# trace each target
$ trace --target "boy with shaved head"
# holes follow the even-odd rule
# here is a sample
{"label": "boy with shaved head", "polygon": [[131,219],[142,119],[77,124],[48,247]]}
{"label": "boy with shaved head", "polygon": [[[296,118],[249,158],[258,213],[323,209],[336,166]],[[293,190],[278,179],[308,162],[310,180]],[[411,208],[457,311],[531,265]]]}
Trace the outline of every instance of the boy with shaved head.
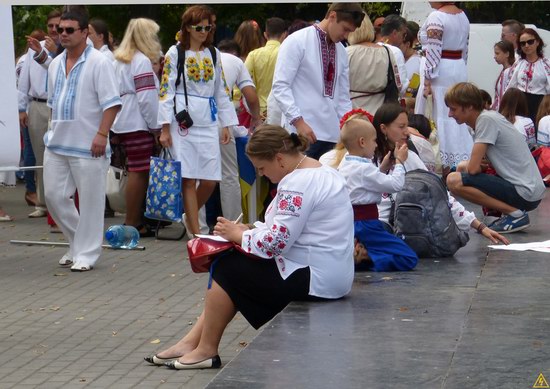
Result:
{"label": "boy with shaved head", "polygon": [[396,163],[393,173],[389,175],[381,172],[387,170],[391,153],[385,156],[380,168],[374,165],[372,161],[376,147],[376,131],[370,121],[358,118],[354,115],[343,124],[340,139],[346,148],[349,154],[345,156],[338,168],[346,180],[346,184],[354,210],[354,223],[356,243],[356,270],[391,271],[401,271],[410,270],[416,266],[418,259],[417,255],[402,240],[386,231],[378,218],[378,210],[377,205],[381,200],[382,193],[392,193],[403,189],[405,171],[402,164],[407,158],[409,152],[405,143],[394,151]]}

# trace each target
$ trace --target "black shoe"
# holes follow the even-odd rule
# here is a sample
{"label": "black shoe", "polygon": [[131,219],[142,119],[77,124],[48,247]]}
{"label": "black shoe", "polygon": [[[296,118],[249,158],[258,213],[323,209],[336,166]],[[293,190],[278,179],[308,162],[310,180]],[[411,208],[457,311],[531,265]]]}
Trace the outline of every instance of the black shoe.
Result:
{"label": "black shoe", "polygon": [[177,359],[166,363],[164,364],[171,369],[181,370],[200,369],[212,369],[221,367],[221,360],[219,355],[198,362],[187,364],[180,363]]}

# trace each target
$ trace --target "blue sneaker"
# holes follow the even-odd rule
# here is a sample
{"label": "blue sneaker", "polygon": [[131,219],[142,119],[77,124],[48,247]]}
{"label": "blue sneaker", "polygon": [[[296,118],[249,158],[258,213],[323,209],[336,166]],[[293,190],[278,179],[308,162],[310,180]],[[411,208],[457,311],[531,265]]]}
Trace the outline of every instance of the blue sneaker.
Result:
{"label": "blue sneaker", "polygon": [[530,226],[530,222],[528,214],[525,211],[522,216],[515,218],[510,215],[504,215],[490,225],[491,229],[502,234],[511,233],[523,230]]}

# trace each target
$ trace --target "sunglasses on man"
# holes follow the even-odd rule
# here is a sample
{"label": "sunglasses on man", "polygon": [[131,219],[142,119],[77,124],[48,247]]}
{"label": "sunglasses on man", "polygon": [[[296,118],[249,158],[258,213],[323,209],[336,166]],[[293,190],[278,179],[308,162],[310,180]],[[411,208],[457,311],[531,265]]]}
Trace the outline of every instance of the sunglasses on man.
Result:
{"label": "sunglasses on man", "polygon": [[192,25],[189,27],[197,32],[203,32],[201,31],[210,32],[212,29],[212,25],[201,26],[199,25]]}
{"label": "sunglasses on man", "polygon": [[73,34],[76,30],[82,30],[82,28],[67,27],[65,28],[61,27],[57,27],[56,31],[57,31],[58,34],[62,34],[64,31],[69,35]]}
{"label": "sunglasses on man", "polygon": [[521,41],[519,42],[521,47],[529,46],[533,45],[535,43],[536,39],[528,39],[530,40]]}

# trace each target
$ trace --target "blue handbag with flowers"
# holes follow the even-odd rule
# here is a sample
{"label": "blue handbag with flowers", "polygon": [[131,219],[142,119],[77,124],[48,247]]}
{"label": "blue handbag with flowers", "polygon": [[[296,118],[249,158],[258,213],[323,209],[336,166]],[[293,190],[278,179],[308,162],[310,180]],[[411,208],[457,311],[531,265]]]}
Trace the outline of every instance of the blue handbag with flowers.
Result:
{"label": "blue handbag with flowers", "polygon": [[181,162],[173,160],[169,150],[164,148],[161,152],[159,157],[151,157],[150,164],[149,180],[146,199],[146,207],[145,216],[152,219],[175,222],[181,222],[182,218],[183,208],[181,180]]}

